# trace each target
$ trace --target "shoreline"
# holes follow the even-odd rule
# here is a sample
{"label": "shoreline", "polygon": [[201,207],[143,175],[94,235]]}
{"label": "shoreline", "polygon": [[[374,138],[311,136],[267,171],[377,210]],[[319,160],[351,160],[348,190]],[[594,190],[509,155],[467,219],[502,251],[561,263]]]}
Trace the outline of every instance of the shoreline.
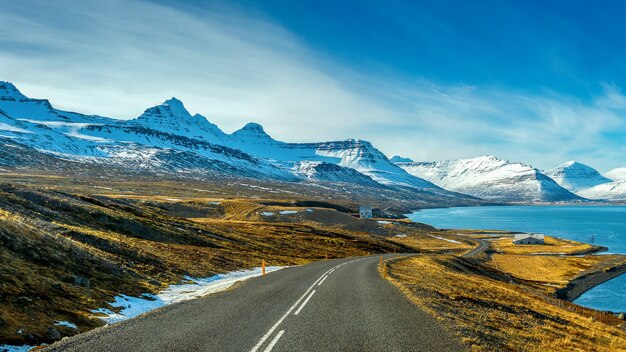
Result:
{"label": "shoreline", "polygon": [[626,273],[626,263],[622,263],[622,264],[602,270],[591,272],[573,279],[569,281],[567,286],[556,291],[557,298],[563,299],[572,302],[591,289]]}

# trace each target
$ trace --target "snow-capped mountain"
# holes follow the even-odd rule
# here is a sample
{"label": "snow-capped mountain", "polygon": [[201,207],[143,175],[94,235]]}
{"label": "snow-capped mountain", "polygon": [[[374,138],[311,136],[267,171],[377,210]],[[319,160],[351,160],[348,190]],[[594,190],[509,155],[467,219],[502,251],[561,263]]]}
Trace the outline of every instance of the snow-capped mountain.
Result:
{"label": "snow-capped mountain", "polygon": [[[266,133],[260,124],[250,123],[232,134],[226,134],[202,116],[190,114],[180,100],[173,98],[148,109],[134,120],[123,120],[68,112],[56,109],[46,100],[28,98],[9,82],[0,82],[0,141],[5,147],[23,151],[24,158],[14,157],[9,153],[0,153],[0,166],[40,166],[55,160],[64,160],[55,164],[61,167],[76,168],[77,164],[99,165],[137,173],[145,172],[155,175],[191,175],[195,177],[246,177],[272,181],[341,183],[344,190],[349,183],[361,187],[394,189],[393,194],[407,193],[405,197],[422,203],[443,199],[447,201],[478,201],[474,198],[447,191],[427,181],[411,175],[391,162],[385,155],[368,142],[354,139],[317,143],[287,143],[275,140]],[[29,165],[29,160],[39,160],[34,165]]]}
{"label": "snow-capped mountain", "polygon": [[340,166],[335,164],[317,161],[303,161],[295,164],[294,169],[295,174],[310,180],[351,183],[357,183],[361,185],[368,185],[374,187],[380,187],[381,185],[368,176],[350,168]]}
{"label": "snow-capped mountain", "polygon": [[64,111],[53,108],[49,101],[45,99],[34,99],[27,97],[20,92],[12,83],[0,81],[0,109],[6,114],[15,119],[21,119],[43,121],[47,121],[77,123],[107,123],[113,119],[92,115],[85,115],[77,113]]}
{"label": "snow-capped mountain", "polygon": [[483,156],[478,158],[435,162],[414,162],[396,163],[411,174],[428,180],[445,189],[471,195],[485,199],[507,202],[554,202],[580,200],[578,196],[561,187],[553,180],[536,169],[521,163],[514,163],[491,156]]}
{"label": "snow-capped mountain", "polygon": [[626,180],[626,167],[622,167],[624,168],[616,168],[611,170],[604,174],[604,176],[614,181],[617,181]]}
{"label": "snow-capped mountain", "polygon": [[617,181],[608,183],[604,183],[588,189],[583,190],[577,193],[579,195],[586,198],[596,200],[622,201],[626,201],[626,180]]}
{"label": "snow-capped mountain", "polygon": [[139,126],[154,130],[172,134],[180,135],[213,143],[220,144],[225,144],[228,138],[226,134],[220,130],[218,126],[209,122],[204,116],[197,114],[192,116],[186,109],[181,101],[175,98],[171,98],[163,103],[148,109],[140,116],[136,119],[129,122],[130,125]]}
{"label": "snow-capped mountain", "polygon": [[230,135],[230,145],[257,157],[269,159],[284,163],[295,162],[311,161],[335,164],[342,167],[353,169],[369,177],[379,183],[386,185],[401,186],[440,191],[441,189],[432,183],[411,175],[394,164],[381,152],[370,143],[366,141],[351,139],[339,141],[316,143],[288,143],[277,141],[268,135],[260,125],[251,123]]}
{"label": "snow-capped mountain", "polygon": [[574,193],[602,184],[612,182],[612,180],[603,176],[596,170],[584,164],[579,163],[575,161],[569,161],[552,169],[544,171],[544,174],[548,176],[563,187]]}
{"label": "snow-capped mountain", "polygon": [[412,162],[415,161],[409,158],[402,157],[398,155],[394,155],[391,159],[390,157],[390,161],[394,163],[403,163]]}

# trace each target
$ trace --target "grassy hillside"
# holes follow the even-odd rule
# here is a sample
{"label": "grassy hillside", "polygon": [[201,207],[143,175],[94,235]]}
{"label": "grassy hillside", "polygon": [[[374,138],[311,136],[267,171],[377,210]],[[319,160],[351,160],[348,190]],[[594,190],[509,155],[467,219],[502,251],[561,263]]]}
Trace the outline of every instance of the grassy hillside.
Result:
{"label": "grassy hillside", "polygon": [[390,280],[402,289],[413,302],[439,319],[453,330],[475,351],[626,351],[626,333],[619,326],[624,323],[613,316],[589,312],[583,313],[580,307],[553,298],[522,283],[514,283],[508,274],[482,264],[481,260],[470,260],[448,255],[435,255],[410,258],[390,262],[387,270]]}
{"label": "grassy hillside", "polygon": [[[100,320],[92,318],[89,310],[103,307],[120,293],[132,295],[161,290],[168,284],[178,282],[186,275],[194,277],[207,277],[217,273],[259,266],[263,258],[270,265],[295,265],[325,258],[362,255],[380,252],[413,251],[413,247],[391,241],[385,228],[373,221],[362,229],[378,228],[380,235],[360,231],[357,225],[333,226],[315,220],[288,222],[276,217],[263,217],[259,212],[270,211],[279,212],[279,208],[264,205],[262,200],[236,200],[218,201],[196,198],[184,200],[169,198],[88,195],[51,189],[1,184],[0,193],[0,342],[13,344],[49,342],[55,338],[48,328],[58,329],[62,336],[76,334],[77,330],[52,325],[58,320],[75,322],[81,332],[102,324]],[[313,208],[308,214],[327,212],[345,220],[337,223],[349,224],[358,220],[334,210]],[[305,211],[296,207],[294,211]]]}

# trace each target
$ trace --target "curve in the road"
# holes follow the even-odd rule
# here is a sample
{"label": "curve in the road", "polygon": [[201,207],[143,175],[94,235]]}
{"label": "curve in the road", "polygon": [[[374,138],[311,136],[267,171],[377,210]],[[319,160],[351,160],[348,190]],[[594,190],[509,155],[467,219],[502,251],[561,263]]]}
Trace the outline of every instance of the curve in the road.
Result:
{"label": "curve in the road", "polygon": [[381,277],[378,271],[379,256],[371,256],[320,262],[289,268],[247,281],[237,288],[195,300],[172,305],[127,321],[69,338],[49,347],[46,351],[265,351],[454,351],[464,350],[457,338],[443,329],[435,319],[410,302],[397,288]]}

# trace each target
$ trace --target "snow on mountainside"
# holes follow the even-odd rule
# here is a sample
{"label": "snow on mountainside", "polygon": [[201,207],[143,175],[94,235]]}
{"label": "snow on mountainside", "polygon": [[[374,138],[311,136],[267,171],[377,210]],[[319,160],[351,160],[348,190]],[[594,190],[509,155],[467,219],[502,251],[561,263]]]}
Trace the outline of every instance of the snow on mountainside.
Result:
{"label": "snow on mountainside", "polygon": [[426,179],[446,189],[490,200],[510,202],[550,202],[580,200],[580,198],[560,186],[554,181],[536,169],[520,163],[513,163],[490,156],[483,156],[478,158],[435,162],[420,162],[396,163],[411,174]]}
{"label": "snow on mountainside", "polygon": [[381,185],[368,176],[365,175],[353,169],[339,166],[340,165],[317,161],[304,161],[297,163],[294,167],[294,172],[295,174],[311,180],[336,182],[355,183],[362,185],[366,185],[374,187],[380,187]]}
{"label": "snow on mountainside", "polygon": [[579,195],[586,198],[591,199],[598,200],[621,201],[626,201],[626,180],[617,181],[608,183],[604,183],[588,189],[583,190],[577,193]]}
{"label": "snow on mountainside", "polygon": [[443,191],[432,183],[411,175],[395,165],[381,152],[366,141],[351,139],[340,141],[313,143],[288,143],[277,141],[268,135],[260,125],[251,123],[231,135],[230,145],[258,157],[265,158],[281,162],[290,162],[313,161],[336,164],[342,167],[353,169],[369,177],[380,184],[402,186],[439,191]]}
{"label": "snow on mountainside", "polygon": [[603,176],[596,170],[586,165],[573,161],[569,161],[553,169],[547,170],[543,173],[550,177],[561,186],[572,192],[577,192],[601,184],[613,181]]}
{"label": "snow on mountainside", "polygon": [[136,119],[130,121],[130,124],[172,134],[182,135],[191,138],[203,140],[214,143],[224,143],[228,136],[215,125],[209,122],[204,116],[197,114],[192,116],[186,109],[181,101],[175,98],[171,98],[160,105],[155,106],[146,110],[143,114]]}
{"label": "snow on mountainside", "polygon": [[270,178],[283,181],[297,181],[293,174],[266,161],[255,158],[241,151],[207,141],[225,135],[200,115],[191,116],[177,99],[171,99],[161,105],[149,109],[136,120],[126,121],[94,116],[90,116],[56,110],[47,101],[27,98],[10,83],[0,82],[0,137],[41,152],[71,160],[99,164],[110,164],[136,170],[168,172],[178,175],[193,172],[202,175],[218,172],[245,177]]}
{"label": "snow on mountainside", "polygon": [[390,157],[390,161],[394,163],[405,162],[413,162],[414,160],[396,155],[394,155],[391,159]]}
{"label": "snow on mountainside", "polygon": [[53,108],[49,101],[44,99],[35,99],[29,98],[22,94],[12,83],[0,81],[0,109],[10,116],[15,119],[23,119],[45,121],[72,122],[73,123],[106,123],[112,121],[112,119],[93,115],[86,115],[64,111]]}
{"label": "snow on mountainside", "polygon": [[[369,187],[411,187],[410,192],[425,192],[422,199],[476,199],[444,190],[427,181],[411,175],[395,165],[382,153],[368,142],[354,139],[319,143],[286,143],[275,140],[266,133],[261,125],[251,123],[231,134],[226,134],[201,115],[191,115],[177,98],[171,98],[163,103],[147,109],[141,116],[131,120],[121,120],[62,111],[55,108],[46,100],[28,98],[7,82],[0,82],[0,143],[4,140],[13,147],[26,149],[37,160],[49,160],[41,153],[74,162],[116,167],[134,172],[148,171],[155,174],[181,175],[189,173],[202,176],[220,174],[290,182],[310,180],[347,183]],[[15,164],[28,164],[27,160],[6,159]]]}
{"label": "snow on mountainside", "polygon": [[619,168],[613,169],[604,174],[604,176],[614,181],[617,181],[626,180],[626,167],[622,168]]}

